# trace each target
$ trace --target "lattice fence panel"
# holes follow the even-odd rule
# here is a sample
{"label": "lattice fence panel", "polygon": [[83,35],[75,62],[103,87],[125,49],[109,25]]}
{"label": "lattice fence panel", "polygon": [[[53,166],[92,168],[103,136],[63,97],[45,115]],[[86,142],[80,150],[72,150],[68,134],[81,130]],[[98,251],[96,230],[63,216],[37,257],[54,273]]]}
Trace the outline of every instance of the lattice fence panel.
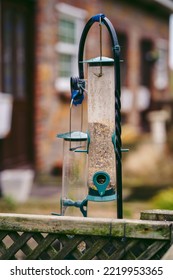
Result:
{"label": "lattice fence panel", "polygon": [[144,241],[143,239],[119,238],[98,236],[78,235],[69,235],[53,233],[45,234],[46,233],[24,232],[14,232],[0,231],[0,259],[26,259],[51,260],[55,259],[84,260],[93,259],[97,260],[133,259],[161,259],[170,246],[170,242],[163,240],[150,240]]}

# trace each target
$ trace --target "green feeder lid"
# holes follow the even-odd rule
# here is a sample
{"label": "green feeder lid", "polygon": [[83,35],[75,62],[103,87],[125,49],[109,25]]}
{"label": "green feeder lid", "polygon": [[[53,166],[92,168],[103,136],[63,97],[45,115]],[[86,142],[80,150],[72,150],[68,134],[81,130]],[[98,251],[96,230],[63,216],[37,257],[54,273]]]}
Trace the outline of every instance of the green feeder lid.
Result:
{"label": "green feeder lid", "polygon": [[87,63],[91,66],[100,66],[100,64],[105,65],[113,65],[114,63],[114,59],[112,58],[107,57],[103,56],[102,57],[98,57],[87,60],[82,61],[79,63]]}
{"label": "green feeder lid", "polygon": [[67,141],[86,141],[88,138],[88,134],[80,131],[71,131],[73,132],[69,132],[61,134],[57,134],[57,137],[60,138],[61,138]]}

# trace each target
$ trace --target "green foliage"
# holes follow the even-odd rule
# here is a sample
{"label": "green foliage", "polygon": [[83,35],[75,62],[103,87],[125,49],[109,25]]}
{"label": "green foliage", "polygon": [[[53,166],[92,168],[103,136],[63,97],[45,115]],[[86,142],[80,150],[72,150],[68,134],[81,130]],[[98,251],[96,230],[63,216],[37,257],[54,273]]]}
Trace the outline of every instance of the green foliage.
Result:
{"label": "green foliage", "polygon": [[4,212],[4,210],[5,208],[6,212],[11,211],[15,211],[17,206],[16,202],[14,201],[12,197],[8,196],[6,196],[0,200],[0,211],[3,212]]}
{"label": "green foliage", "polygon": [[153,206],[160,209],[171,210],[173,210],[173,188],[170,188],[164,191],[162,191],[152,199]]}

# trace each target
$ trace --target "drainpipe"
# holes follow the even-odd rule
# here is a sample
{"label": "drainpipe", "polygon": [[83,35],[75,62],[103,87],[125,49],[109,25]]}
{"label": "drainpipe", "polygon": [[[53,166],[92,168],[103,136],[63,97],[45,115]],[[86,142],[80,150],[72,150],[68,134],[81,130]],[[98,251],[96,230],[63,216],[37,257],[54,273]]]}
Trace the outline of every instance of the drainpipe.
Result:
{"label": "drainpipe", "polygon": [[[2,4],[1,0],[0,1],[0,93],[2,90],[2,60],[1,62],[2,54],[2,47],[1,43],[2,44],[1,36],[1,32],[2,16]],[[2,170],[2,140],[0,137],[0,173]],[[0,174],[0,197],[2,197],[2,193],[1,180],[1,172]]]}
{"label": "drainpipe", "polygon": [[1,75],[2,71],[2,60],[1,62],[2,54],[2,46],[1,43],[2,45],[1,34],[2,36],[1,32],[2,18],[2,4],[1,0],[0,1],[0,91],[2,91],[2,73]]}

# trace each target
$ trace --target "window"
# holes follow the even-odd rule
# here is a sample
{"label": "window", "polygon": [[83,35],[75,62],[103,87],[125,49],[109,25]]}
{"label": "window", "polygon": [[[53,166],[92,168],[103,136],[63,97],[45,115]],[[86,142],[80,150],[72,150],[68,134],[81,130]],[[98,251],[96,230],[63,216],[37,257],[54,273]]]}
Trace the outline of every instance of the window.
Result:
{"label": "window", "polygon": [[78,76],[78,63],[77,59],[79,43],[82,31],[83,31],[85,16],[86,18],[86,11],[72,6],[64,3],[60,3],[56,5],[58,12],[58,16],[57,39],[56,49],[57,53],[57,63],[58,69],[57,78],[55,84],[56,89],[60,91],[70,91],[70,76]]}
{"label": "window", "polygon": [[121,85],[123,86],[127,86],[127,53],[128,45],[128,41],[127,37],[125,33],[118,32],[117,34],[118,40],[120,47],[121,50],[120,55],[120,59],[122,62],[120,66],[121,76]]}
{"label": "window", "polygon": [[153,42],[149,39],[143,39],[140,43],[141,64],[140,71],[140,79],[141,77],[140,83],[141,85],[146,87],[150,89],[152,85],[153,70],[155,59],[156,58],[152,55],[154,54],[153,49]]}
{"label": "window", "polygon": [[26,63],[27,49],[25,45],[26,43],[26,19],[23,15],[22,11],[17,10],[13,10],[13,8],[8,8],[8,5],[7,8],[5,7],[3,12],[2,21],[2,31],[1,29],[2,35],[2,66],[3,70],[1,76],[2,74],[2,87],[4,92],[13,94],[16,98],[20,99],[25,98],[26,92],[26,78],[25,73]]}
{"label": "window", "polygon": [[65,54],[61,54],[63,55],[59,56],[59,66],[60,64],[59,73],[59,77],[67,77],[67,78],[71,76],[72,68],[72,59],[71,55]]}
{"label": "window", "polygon": [[155,65],[154,80],[154,86],[155,86],[157,90],[164,90],[167,88],[168,84],[168,45],[167,41],[161,39],[156,42],[156,46],[157,54],[158,58]]}
{"label": "window", "polygon": [[59,40],[62,42],[66,43],[75,44],[75,22],[72,20],[68,19],[60,18],[59,23]]}

